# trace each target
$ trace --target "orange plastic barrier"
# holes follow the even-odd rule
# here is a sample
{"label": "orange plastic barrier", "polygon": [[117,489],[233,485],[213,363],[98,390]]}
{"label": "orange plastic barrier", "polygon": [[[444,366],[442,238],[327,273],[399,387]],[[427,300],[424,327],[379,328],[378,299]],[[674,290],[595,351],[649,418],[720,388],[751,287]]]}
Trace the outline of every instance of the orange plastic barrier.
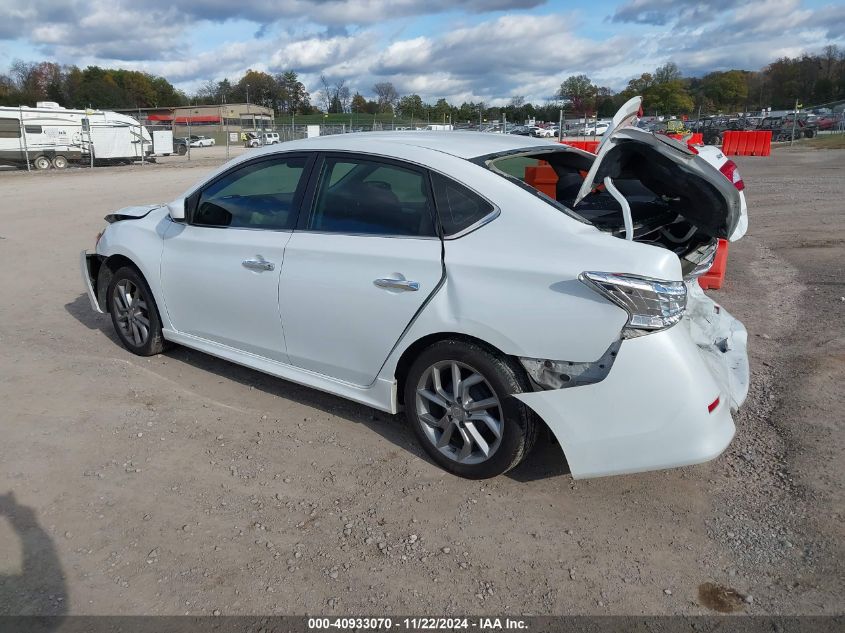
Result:
{"label": "orange plastic barrier", "polygon": [[710,269],[698,279],[700,286],[704,289],[721,289],[725,276],[728,254],[728,241],[724,239],[718,239],[716,256]]}
{"label": "orange plastic barrier", "polygon": [[666,135],[677,140],[682,141],[688,136],[687,141],[688,146],[698,145],[703,145],[703,133],[693,133],[689,135],[678,134],[672,133],[666,134]]}
{"label": "orange plastic barrier", "polygon": [[564,144],[593,153],[596,153],[598,147],[601,141],[589,140],[582,141],[572,140],[565,140],[560,142]]}
{"label": "orange plastic barrier", "polygon": [[541,161],[537,166],[529,166],[525,168],[525,182],[539,191],[554,199],[556,198],[556,191],[558,178],[552,167],[547,163]]}
{"label": "orange plastic barrier", "polygon": [[772,134],[770,130],[764,131],[724,131],[723,136],[722,151],[725,155],[756,156],[769,156],[771,148],[771,138]]}

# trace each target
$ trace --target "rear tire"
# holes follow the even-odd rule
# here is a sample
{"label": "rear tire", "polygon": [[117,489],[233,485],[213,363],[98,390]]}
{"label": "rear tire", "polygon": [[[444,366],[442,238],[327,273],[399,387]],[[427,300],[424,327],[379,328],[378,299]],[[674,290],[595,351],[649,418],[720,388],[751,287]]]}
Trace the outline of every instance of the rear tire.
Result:
{"label": "rear tire", "polygon": [[[422,352],[411,366],[403,388],[406,416],[418,440],[431,458],[444,469],[456,475],[471,479],[491,478],[509,471],[521,462],[531,449],[536,439],[537,421],[530,409],[512,395],[532,390],[527,379],[510,360],[481,345],[464,341],[448,339],[434,344]],[[454,389],[456,375],[459,389]]]}
{"label": "rear tire", "polygon": [[66,157],[62,155],[56,155],[52,160],[52,164],[53,168],[58,169],[64,169],[68,167],[68,161]]}
{"label": "rear tire", "polygon": [[152,356],[160,353],[171,346],[163,337],[160,318],[152,293],[142,275],[134,267],[124,266],[115,272],[109,284],[107,294],[108,311],[110,312],[114,328],[121,342],[126,349],[139,356]]}

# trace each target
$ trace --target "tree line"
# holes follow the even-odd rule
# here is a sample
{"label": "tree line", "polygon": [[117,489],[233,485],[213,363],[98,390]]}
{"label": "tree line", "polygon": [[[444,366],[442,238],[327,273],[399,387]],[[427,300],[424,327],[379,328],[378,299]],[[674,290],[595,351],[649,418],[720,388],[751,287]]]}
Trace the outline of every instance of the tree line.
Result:
{"label": "tree line", "polygon": [[806,105],[818,105],[845,99],[845,51],[829,45],[820,53],[780,58],[759,71],[735,70],[712,72],[700,77],[685,77],[673,62],[631,79],[619,93],[593,83],[587,75],[574,75],[563,80],[556,94],[541,103],[528,102],[524,96],[512,96],[505,106],[492,106],[482,101],[451,104],[443,97],[430,104],[417,94],[401,95],[389,80],[355,91],[347,79],[321,76],[318,90],[311,96],[294,70],[273,74],[250,69],[234,83],[227,79],[206,82],[191,96],[177,89],[165,78],[138,71],[90,66],[84,69],[47,62],[14,61],[7,74],[0,74],[0,105],[34,105],[38,101],[54,101],[71,108],[141,108],[249,102],[265,106],[280,115],[327,113],[376,116],[439,122],[478,122],[505,117],[514,122],[526,119],[556,120],[562,108],[567,116],[610,116],[631,96],[642,95],[645,114],[702,114],[758,111],[765,107],[788,110],[797,100]]}

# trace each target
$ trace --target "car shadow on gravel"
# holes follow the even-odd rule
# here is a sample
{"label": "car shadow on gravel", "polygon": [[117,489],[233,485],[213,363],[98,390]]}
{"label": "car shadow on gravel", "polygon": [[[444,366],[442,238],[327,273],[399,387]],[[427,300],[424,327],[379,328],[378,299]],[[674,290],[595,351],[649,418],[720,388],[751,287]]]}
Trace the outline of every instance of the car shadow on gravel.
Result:
{"label": "car shadow on gravel", "polygon": [[73,301],[64,305],[65,310],[76,320],[90,330],[99,330],[109,338],[115,344],[120,345],[120,342],[114,330],[109,316],[96,313],[92,310],[87,294],[82,294]]}
{"label": "car shadow on gravel", "polygon": [[[40,525],[32,508],[18,503],[12,491],[0,495],[0,519],[4,519],[14,531],[20,544],[20,574],[0,573],[0,616],[61,616],[68,612],[68,603],[65,577],[55,545],[46,530]],[[49,618],[32,624],[39,624],[34,628],[26,629],[41,631],[53,630],[61,624],[63,618]]]}
{"label": "car shadow on gravel", "polygon": [[[434,464],[416,440],[412,432],[407,426],[403,414],[393,415],[345,399],[337,396],[279,378],[185,347],[177,346],[162,355],[202,370],[255,389],[259,389],[272,396],[293,401],[358,424],[363,424],[395,445],[428,462]],[[528,482],[569,474],[569,469],[559,445],[551,439],[550,433],[544,426],[540,431],[534,448],[525,461],[505,475],[515,481]],[[109,315],[100,315],[92,311],[87,296],[83,294],[64,306],[67,312],[90,330],[100,330],[117,346],[124,349],[115,333]]]}

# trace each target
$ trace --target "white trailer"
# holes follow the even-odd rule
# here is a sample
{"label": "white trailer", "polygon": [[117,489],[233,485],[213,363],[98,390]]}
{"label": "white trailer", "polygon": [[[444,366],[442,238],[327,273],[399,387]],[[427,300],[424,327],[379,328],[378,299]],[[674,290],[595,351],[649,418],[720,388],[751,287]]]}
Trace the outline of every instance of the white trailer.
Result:
{"label": "white trailer", "polygon": [[134,118],[110,111],[65,109],[53,102],[39,102],[34,109],[28,106],[12,107],[0,107],[0,164],[26,167],[28,162],[34,169],[63,168],[72,162],[120,163],[133,161],[152,153],[152,140],[147,130]]}

